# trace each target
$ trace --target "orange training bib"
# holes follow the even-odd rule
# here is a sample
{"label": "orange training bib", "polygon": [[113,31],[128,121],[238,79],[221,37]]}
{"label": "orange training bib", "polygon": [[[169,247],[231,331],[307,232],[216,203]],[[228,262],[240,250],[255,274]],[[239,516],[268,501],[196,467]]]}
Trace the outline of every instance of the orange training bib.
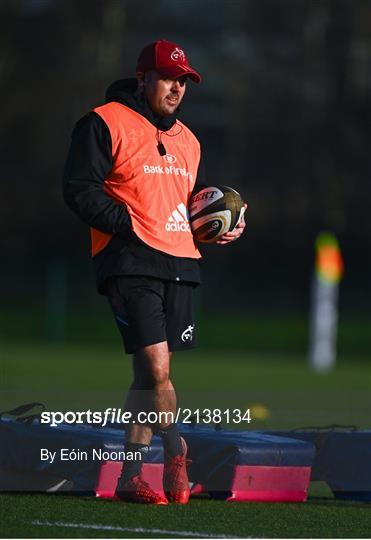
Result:
{"label": "orange training bib", "polygon": [[[158,149],[158,130],[146,118],[120,103],[111,102],[93,110],[105,121],[111,134],[113,167],[109,175],[104,182],[104,190],[119,204],[124,202],[130,215],[134,232],[141,240],[151,247],[174,256],[196,258],[201,256],[194,242],[189,223],[187,207],[189,198],[195,184],[200,158],[200,145],[193,133],[178,120],[169,131],[160,132],[162,141],[166,149],[166,155],[160,156]],[[93,256],[103,249],[113,236],[91,228]]]}

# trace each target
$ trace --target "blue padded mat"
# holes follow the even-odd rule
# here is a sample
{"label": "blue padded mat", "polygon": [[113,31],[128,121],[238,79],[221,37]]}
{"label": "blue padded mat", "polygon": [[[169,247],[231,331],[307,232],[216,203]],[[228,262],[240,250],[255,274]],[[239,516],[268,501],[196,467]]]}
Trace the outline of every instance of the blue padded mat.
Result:
{"label": "blue padded mat", "polygon": [[273,435],[294,438],[315,444],[316,450],[316,455],[313,463],[311,479],[315,481],[325,481],[334,493],[336,498],[364,501],[371,501],[371,430],[361,430],[353,429],[348,431],[322,428],[317,430],[277,431],[272,433]]}
{"label": "blue padded mat", "polygon": [[[0,423],[0,467],[4,470],[20,470],[69,479],[74,482],[74,489],[84,491],[94,490],[101,465],[100,460],[64,461],[60,458],[60,449],[65,448],[85,451],[91,457],[93,448],[105,451],[123,452],[124,431],[122,424],[102,428],[90,425],[79,424],[73,425],[64,423],[54,427],[41,424],[35,419],[30,425],[13,419],[1,418]],[[241,432],[230,430],[219,430],[189,426],[182,424],[179,428],[188,445],[188,456],[192,461],[189,470],[190,480],[194,482],[202,482],[211,477],[215,477],[223,484],[225,478],[231,475],[236,465],[256,465],[278,467],[283,466],[302,467],[311,466],[315,451],[314,445],[310,442],[258,432]],[[155,436],[151,443],[151,450],[146,456],[146,463],[163,463],[163,449],[161,439]],[[41,447],[57,453],[53,463],[39,460]]]}

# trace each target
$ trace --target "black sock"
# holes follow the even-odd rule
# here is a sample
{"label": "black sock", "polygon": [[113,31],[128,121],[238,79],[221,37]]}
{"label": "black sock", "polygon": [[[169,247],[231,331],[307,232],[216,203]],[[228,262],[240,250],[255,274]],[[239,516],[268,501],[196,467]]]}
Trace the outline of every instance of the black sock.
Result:
{"label": "black sock", "polygon": [[168,427],[158,430],[157,433],[162,439],[164,447],[165,452],[171,456],[175,456],[183,453],[183,450],[180,435],[176,424],[170,424]]}
{"label": "black sock", "polygon": [[126,456],[130,452],[134,453],[139,451],[141,455],[141,459],[129,460],[125,461],[123,466],[123,470],[121,475],[119,479],[117,489],[120,489],[120,486],[135,476],[138,476],[141,472],[142,467],[145,457],[149,450],[149,446],[143,444],[137,443],[125,443],[125,448],[124,448]]}

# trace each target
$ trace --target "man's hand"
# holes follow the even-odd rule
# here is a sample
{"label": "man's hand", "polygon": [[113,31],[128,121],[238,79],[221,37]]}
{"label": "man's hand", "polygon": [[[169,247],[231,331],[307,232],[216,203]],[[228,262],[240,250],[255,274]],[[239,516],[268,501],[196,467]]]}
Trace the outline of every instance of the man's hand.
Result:
{"label": "man's hand", "polygon": [[[244,215],[243,215],[240,221],[232,232],[228,232],[226,233],[222,236],[220,238],[216,243],[216,244],[223,245],[228,244],[235,241],[241,236],[244,231],[246,224],[244,219]],[[244,204],[245,212],[248,204]]]}

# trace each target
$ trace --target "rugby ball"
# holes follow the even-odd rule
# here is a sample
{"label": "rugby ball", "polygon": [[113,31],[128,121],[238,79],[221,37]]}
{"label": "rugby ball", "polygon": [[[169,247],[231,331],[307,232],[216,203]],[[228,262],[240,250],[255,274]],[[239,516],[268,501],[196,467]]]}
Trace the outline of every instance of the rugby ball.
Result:
{"label": "rugby ball", "polygon": [[241,219],[245,210],[244,203],[239,193],[230,187],[224,186],[214,186],[202,189],[190,199],[188,211],[191,229],[195,240],[205,243],[214,243],[224,234],[233,230]]}

